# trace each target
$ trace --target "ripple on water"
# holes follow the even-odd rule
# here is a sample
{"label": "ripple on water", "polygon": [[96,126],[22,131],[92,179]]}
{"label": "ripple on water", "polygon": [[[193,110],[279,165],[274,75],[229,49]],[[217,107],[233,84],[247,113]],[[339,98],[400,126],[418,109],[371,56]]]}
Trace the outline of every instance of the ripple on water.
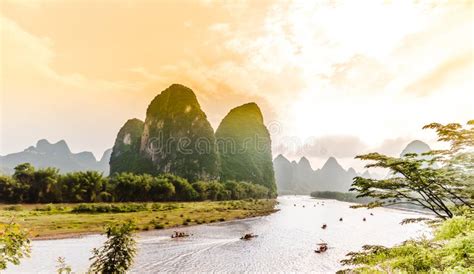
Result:
{"label": "ripple on water", "polygon": [[[339,261],[350,251],[359,250],[363,244],[378,244],[390,246],[430,231],[423,224],[399,225],[400,221],[409,217],[420,217],[417,213],[388,209],[350,209],[348,203],[326,200],[322,206],[321,201],[305,196],[284,196],[278,198],[280,211],[268,216],[207,225],[194,226],[180,229],[194,235],[184,239],[170,239],[173,229],[152,231],[141,233],[139,239],[139,251],[133,268],[133,272],[148,273],[160,271],[169,272],[239,272],[243,271],[264,272],[333,272],[341,268]],[[91,248],[102,245],[104,238],[100,236],[88,236],[80,239],[72,239],[48,241],[34,241],[32,258],[24,260],[20,266],[9,267],[8,271],[12,273],[22,272],[54,271],[57,257],[63,255],[76,272],[86,271]],[[313,251],[321,241],[327,242],[331,248],[325,253],[317,254]],[[242,235],[251,232],[260,236],[248,241],[238,240]],[[327,224],[327,230],[320,229],[323,223]],[[338,221],[343,216],[343,222]],[[365,216],[366,222],[362,220]]]}

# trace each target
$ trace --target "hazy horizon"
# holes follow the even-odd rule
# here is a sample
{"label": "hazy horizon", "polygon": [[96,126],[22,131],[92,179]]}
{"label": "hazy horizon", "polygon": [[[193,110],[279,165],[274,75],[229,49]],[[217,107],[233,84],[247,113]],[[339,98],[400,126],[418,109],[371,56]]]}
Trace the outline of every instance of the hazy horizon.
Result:
{"label": "hazy horizon", "polygon": [[[1,126],[0,155],[21,151],[42,138],[54,142],[64,139],[73,152],[90,151],[99,159],[105,150],[112,147],[117,133],[126,120],[134,117],[144,120],[147,106],[154,97],[173,83],[180,83],[193,89],[214,130],[230,109],[247,102],[256,102],[262,109],[266,124],[272,134],[274,158],[281,153],[292,161],[306,155],[314,168],[321,167],[329,156],[334,156],[345,168],[353,167],[360,171],[364,163],[353,159],[355,155],[372,150],[396,156],[412,140],[419,139],[434,147],[439,146],[434,133],[420,128],[430,122],[466,122],[474,117],[474,29],[474,14],[472,1],[415,4],[409,1],[383,2],[365,1],[356,3],[263,1],[239,2],[188,1],[186,5],[170,1],[126,1],[93,3],[86,1],[2,1],[0,13],[1,43]],[[288,143],[303,145],[309,143],[303,151],[298,147],[289,152]]]}

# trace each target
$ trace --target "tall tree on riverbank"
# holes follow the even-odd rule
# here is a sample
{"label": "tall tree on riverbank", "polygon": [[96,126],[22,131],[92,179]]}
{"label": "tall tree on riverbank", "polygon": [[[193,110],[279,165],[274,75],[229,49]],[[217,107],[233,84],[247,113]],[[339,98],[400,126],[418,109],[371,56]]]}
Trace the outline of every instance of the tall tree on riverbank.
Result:
{"label": "tall tree on riverbank", "polygon": [[[467,122],[466,128],[454,123],[445,125],[433,123],[423,127],[436,130],[440,141],[450,142],[450,149],[427,152],[421,155],[407,154],[400,158],[390,157],[376,153],[359,156],[356,158],[374,161],[367,167],[380,167],[390,169],[393,173],[393,177],[382,180],[372,180],[359,177],[355,178],[352,189],[359,192],[359,197],[370,197],[379,200],[363,206],[369,207],[402,204],[415,204],[431,211],[437,215],[443,222],[436,222],[433,238],[423,238],[419,240],[409,240],[399,245],[389,248],[382,246],[364,245],[362,251],[347,253],[348,258],[340,262],[345,265],[357,268],[339,271],[339,273],[370,273],[374,272],[401,273],[473,273],[474,269],[474,212],[473,207],[474,189],[474,120]],[[406,223],[419,220],[424,218],[403,221]]]}
{"label": "tall tree on riverbank", "polygon": [[428,125],[423,128],[435,129],[439,137],[439,141],[449,142],[450,146],[447,150],[430,151],[421,155],[413,154],[407,154],[401,158],[387,156],[377,153],[373,153],[357,156],[358,159],[373,161],[365,167],[387,168],[394,173],[392,177],[381,180],[377,180],[360,177],[355,178],[351,190],[359,193],[358,197],[372,197],[379,200],[362,206],[368,207],[387,206],[401,204],[410,204],[419,206],[431,211],[442,219],[453,218],[455,209],[462,206],[473,210],[474,188],[474,119],[467,123],[466,128],[454,123],[445,125],[434,123]]}

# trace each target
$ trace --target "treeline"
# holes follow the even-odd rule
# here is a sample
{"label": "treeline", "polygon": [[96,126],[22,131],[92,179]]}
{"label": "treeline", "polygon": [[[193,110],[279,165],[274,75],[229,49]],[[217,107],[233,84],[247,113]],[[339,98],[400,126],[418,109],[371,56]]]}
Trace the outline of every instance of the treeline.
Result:
{"label": "treeline", "polygon": [[332,199],[340,201],[356,203],[368,203],[376,201],[376,199],[368,197],[357,197],[358,193],[348,193],[329,191],[313,191],[315,192],[311,192],[310,196],[316,198],[328,199]]}
{"label": "treeline", "polygon": [[[356,193],[349,193],[329,191],[315,191],[311,192],[310,196],[315,198],[326,199],[333,199],[339,201],[354,203],[361,204],[377,203],[380,200],[375,198],[369,197],[356,197],[360,194]],[[397,205],[384,205],[387,207],[391,207],[396,208],[413,210],[420,211],[428,211],[422,207],[418,205],[406,204],[399,204]]]}
{"label": "treeline", "polygon": [[35,169],[31,164],[25,163],[17,166],[12,176],[0,176],[0,203],[77,203],[100,202],[136,202],[159,201],[188,201],[211,200],[234,200],[252,198],[272,198],[272,194],[267,187],[250,183],[230,181],[226,182],[211,181],[190,183],[183,178],[169,174],[157,176],[145,175],[138,175],[130,173],[120,173],[106,178],[100,173],[95,171],[73,172],[62,175],[57,168]]}

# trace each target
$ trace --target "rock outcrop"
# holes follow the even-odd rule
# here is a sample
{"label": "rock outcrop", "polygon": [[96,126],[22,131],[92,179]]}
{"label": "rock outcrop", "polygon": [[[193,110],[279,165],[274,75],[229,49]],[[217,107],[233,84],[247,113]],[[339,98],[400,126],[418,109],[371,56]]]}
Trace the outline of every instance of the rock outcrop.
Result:
{"label": "rock outcrop", "polygon": [[148,107],[146,114],[146,119],[144,123],[136,119],[130,120],[122,128],[118,134],[110,164],[112,173],[125,171],[136,173],[146,173],[154,175],[158,174],[169,173],[185,178],[191,181],[216,179],[218,175],[218,158],[216,149],[214,132],[205,114],[202,110],[193,91],[187,87],[177,84],[173,84],[154,98]]}
{"label": "rock outcrop", "polygon": [[271,143],[270,135],[264,123],[262,114],[258,106],[254,103],[249,103],[232,109],[223,119],[216,132],[217,145],[221,162],[221,180],[234,180],[251,182],[265,186],[276,194],[276,186],[272,160]]}
{"label": "rock outcrop", "polygon": [[110,174],[125,172],[144,173],[152,171],[152,166],[150,161],[148,161],[140,155],[141,138],[143,133],[144,125],[143,121],[136,119],[130,119],[122,126],[117,135],[110,158]]}
{"label": "rock outcrop", "polygon": [[215,179],[218,175],[218,157],[215,148],[215,139],[214,132],[193,91],[183,85],[173,84],[153,99],[148,108],[141,142],[140,153],[153,163],[154,171],[158,173],[171,173],[185,178],[191,181]]}

